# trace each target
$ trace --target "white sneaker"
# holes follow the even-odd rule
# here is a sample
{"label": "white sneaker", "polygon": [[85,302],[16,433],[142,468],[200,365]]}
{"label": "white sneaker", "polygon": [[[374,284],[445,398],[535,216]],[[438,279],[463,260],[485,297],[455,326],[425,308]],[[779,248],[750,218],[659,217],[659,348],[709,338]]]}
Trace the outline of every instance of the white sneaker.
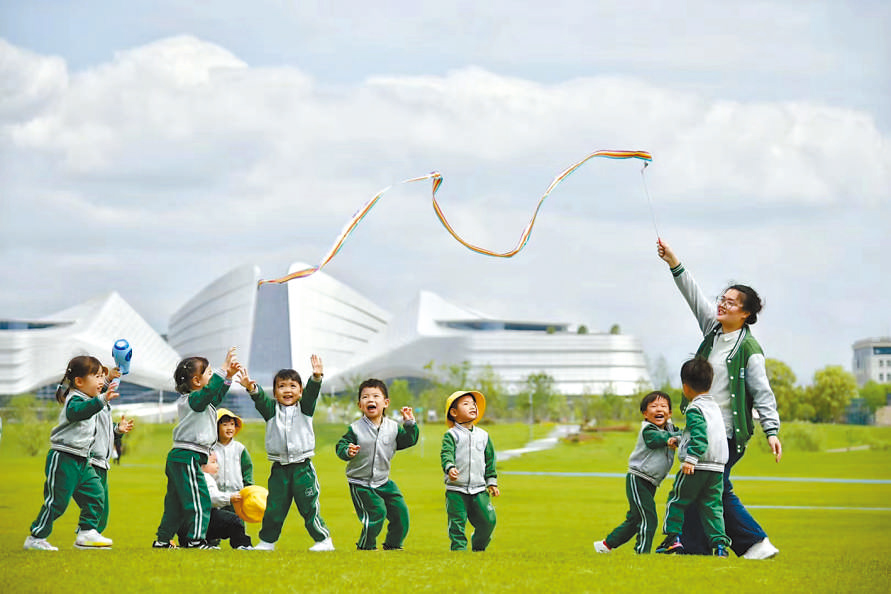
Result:
{"label": "white sneaker", "polygon": [[606,545],[605,541],[595,541],[593,544],[594,548],[597,553],[611,553],[611,548],[607,545]]}
{"label": "white sneaker", "polygon": [[766,536],[764,539],[753,545],[743,554],[743,558],[750,559],[769,559],[774,557],[779,553],[779,549],[774,546]]}
{"label": "white sneaker", "polygon": [[39,538],[29,535],[25,539],[23,548],[26,550],[39,550],[56,551],[59,549],[52,545],[44,538]]}
{"label": "white sneaker", "polygon": [[309,551],[317,552],[326,551],[333,551],[335,550],[331,536],[321,541],[317,542],[309,548]]}
{"label": "white sneaker", "polygon": [[275,543],[270,543],[260,540],[256,546],[254,546],[252,550],[265,551],[275,551]]}
{"label": "white sneaker", "polygon": [[79,531],[76,538],[74,545],[76,548],[85,549],[106,549],[112,547],[113,541],[103,536],[97,531],[94,529],[84,531]]}

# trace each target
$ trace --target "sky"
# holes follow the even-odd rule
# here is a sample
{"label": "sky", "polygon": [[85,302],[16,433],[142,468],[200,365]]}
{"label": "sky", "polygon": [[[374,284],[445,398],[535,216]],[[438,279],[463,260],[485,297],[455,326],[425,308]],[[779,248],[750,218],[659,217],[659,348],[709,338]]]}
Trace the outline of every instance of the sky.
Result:
{"label": "sky", "polygon": [[[615,325],[640,339],[649,360],[674,373],[700,342],[699,328],[655,250],[657,232],[675,251],[710,297],[734,282],[752,285],[766,301],[754,331],[768,356],[786,362],[803,385],[828,364],[850,369],[855,340],[891,335],[891,155],[891,4],[881,0],[724,2],[456,1],[335,2],[134,0],[128,2],[8,0],[0,7],[0,319],[36,319],[115,289],[161,333],[172,314],[207,284],[240,264],[258,264],[265,279],[285,275],[290,262],[318,263],[355,210],[382,188],[393,185],[324,270],[394,314],[422,289],[494,317],[585,325],[598,332]],[[510,260],[473,254],[448,235],[432,212],[429,183],[398,183],[437,169],[445,179],[437,197],[452,226],[471,243],[501,252],[513,248],[546,188],[564,168],[601,149],[646,150],[654,157],[642,178],[640,162],[592,159],[556,188],[544,204],[526,248]]]}

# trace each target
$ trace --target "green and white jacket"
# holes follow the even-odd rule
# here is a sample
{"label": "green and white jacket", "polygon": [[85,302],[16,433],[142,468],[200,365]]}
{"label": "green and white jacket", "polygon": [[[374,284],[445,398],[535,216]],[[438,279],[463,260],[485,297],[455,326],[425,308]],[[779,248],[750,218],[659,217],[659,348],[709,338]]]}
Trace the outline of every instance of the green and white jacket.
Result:
{"label": "green and white jacket", "polygon": [[[754,432],[753,408],[758,411],[759,421],[766,436],[778,435],[780,427],[776,399],[768,380],[763,352],[748,326],[744,325],[726,361],[729,380],[730,402],[733,424],[732,430],[738,452],[742,452]],[[704,338],[697,351],[697,356],[708,358],[718,335],[722,333],[722,326],[717,320],[715,303],[705,297],[692,275],[682,265],[670,269],[676,284],[697,319]],[[686,410],[687,400],[682,399],[681,412]]]}
{"label": "green and white jacket", "polygon": [[94,397],[90,397],[76,389],[72,388],[67,396],[59,416],[58,424],[51,430],[50,441],[51,449],[85,458],[89,458],[96,431],[96,417],[107,404],[105,393]]}
{"label": "green and white jacket", "polygon": [[723,473],[725,465],[728,459],[728,444],[722,414],[716,402],[707,394],[700,394],[688,405],[685,412],[687,423],[680,441],[678,452],[679,459],[694,465],[695,470],[704,470]]}
{"label": "green and white jacket", "polygon": [[646,420],[642,422],[635,447],[629,458],[629,467],[628,472],[645,480],[658,487],[667,475],[674,463],[674,450],[668,447],[668,440],[672,437],[679,437],[681,434],[669,420],[662,430],[656,425]]}
{"label": "green and white jacket", "polygon": [[[486,431],[472,425],[470,429],[456,423],[444,434],[441,452],[441,465],[445,475],[444,480],[447,490],[474,495],[486,490],[487,486],[497,486],[497,475],[495,465],[495,449]],[[458,468],[459,475],[457,481],[452,481],[447,474],[452,467]]]}
{"label": "green and white jacket", "polygon": [[[418,425],[413,421],[407,421],[401,425],[392,419],[383,418],[380,426],[376,427],[365,415],[351,424],[348,430],[336,444],[335,451],[339,458],[347,461],[346,474],[348,482],[374,489],[380,487],[388,482],[391,463],[396,451],[411,447],[417,443],[419,435]],[[351,459],[347,453],[350,444],[360,445],[358,453]]]}
{"label": "green and white jacket", "polygon": [[266,422],[266,437],[265,442],[268,459],[283,465],[304,462],[314,456],[315,441],[312,420],[321,385],[320,381],[310,378],[307,382],[301,398],[296,405],[283,406],[274,399],[266,395],[261,386],[256,383],[256,389],[250,393],[256,408]]}
{"label": "green and white jacket", "polygon": [[178,422],[173,431],[173,448],[192,451],[208,455],[217,439],[217,415],[216,408],[221,402],[227,393],[231,384],[231,380],[225,379],[220,371],[215,370],[207,385],[203,388],[186,395],[181,395],[177,402]]}

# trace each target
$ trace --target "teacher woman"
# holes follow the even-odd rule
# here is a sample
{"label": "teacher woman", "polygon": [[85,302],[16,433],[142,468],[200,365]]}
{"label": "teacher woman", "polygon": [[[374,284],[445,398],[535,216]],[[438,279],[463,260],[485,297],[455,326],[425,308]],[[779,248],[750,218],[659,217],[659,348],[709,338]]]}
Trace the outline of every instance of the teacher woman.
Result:
{"label": "teacher woman", "polygon": [[[704,337],[696,354],[709,360],[714,370],[714,379],[710,393],[721,409],[727,433],[729,456],[724,472],[723,507],[726,533],[732,540],[731,548],[737,556],[752,559],[765,559],[773,557],[779,552],[733,491],[730,474],[735,463],[742,458],[747,444],[754,432],[753,409],[758,412],[758,419],[777,462],[782,458],[782,445],[777,435],[780,427],[776,399],[768,382],[764,354],[749,327],[755,323],[763,304],[754,289],[745,285],[733,285],[726,289],[716,305],[706,298],[692,276],[665,242],[657,239],[657,254],[669,265],[676,284],[696,318]],[[698,510],[689,509],[685,517],[682,538],[685,552],[693,554],[712,554],[701,526]]]}

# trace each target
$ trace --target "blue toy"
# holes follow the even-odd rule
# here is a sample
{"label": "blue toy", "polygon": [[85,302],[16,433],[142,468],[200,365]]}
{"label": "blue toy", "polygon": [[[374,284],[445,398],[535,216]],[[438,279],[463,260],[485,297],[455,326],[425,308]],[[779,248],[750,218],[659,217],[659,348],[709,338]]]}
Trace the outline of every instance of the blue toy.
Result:
{"label": "blue toy", "polygon": [[[131,360],[133,352],[128,340],[122,338],[115,341],[112,351],[112,356],[116,364],[122,375],[129,374]],[[120,382],[120,378],[116,378],[112,383],[112,388],[116,389]]]}

